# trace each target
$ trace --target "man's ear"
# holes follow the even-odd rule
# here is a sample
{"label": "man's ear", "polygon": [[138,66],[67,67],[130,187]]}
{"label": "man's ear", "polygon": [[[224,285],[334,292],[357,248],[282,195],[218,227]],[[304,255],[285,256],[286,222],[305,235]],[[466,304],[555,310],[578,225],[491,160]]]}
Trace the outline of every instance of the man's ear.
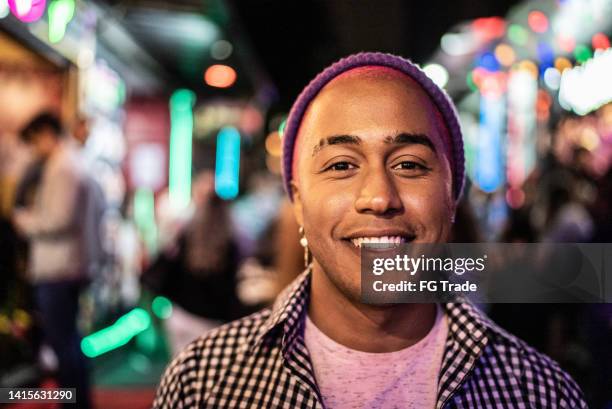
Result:
{"label": "man's ear", "polygon": [[292,180],[290,183],[290,187],[292,195],[293,201],[293,210],[295,218],[299,226],[303,226],[303,208],[301,198],[297,184]]}

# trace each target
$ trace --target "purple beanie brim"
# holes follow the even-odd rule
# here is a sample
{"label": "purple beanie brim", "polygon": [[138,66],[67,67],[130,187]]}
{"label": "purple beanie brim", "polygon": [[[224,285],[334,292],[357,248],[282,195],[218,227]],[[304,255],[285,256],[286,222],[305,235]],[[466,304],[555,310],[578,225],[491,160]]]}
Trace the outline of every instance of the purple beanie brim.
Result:
{"label": "purple beanie brim", "polygon": [[453,103],[447,94],[439,87],[416,65],[410,61],[401,57],[389,54],[377,52],[364,52],[349,56],[338,61],[325,69],[314,78],[302,91],[291,108],[282,137],[282,173],[284,186],[289,198],[293,200],[290,184],[292,178],[294,149],[298,132],[304,115],[309,105],[325,85],[341,74],[358,67],[373,66],[388,67],[404,73],[420,84],[439,110],[447,128],[452,146],[452,156],[453,192],[455,200],[459,201],[463,190],[465,175],[465,165],[463,140],[457,113]]}

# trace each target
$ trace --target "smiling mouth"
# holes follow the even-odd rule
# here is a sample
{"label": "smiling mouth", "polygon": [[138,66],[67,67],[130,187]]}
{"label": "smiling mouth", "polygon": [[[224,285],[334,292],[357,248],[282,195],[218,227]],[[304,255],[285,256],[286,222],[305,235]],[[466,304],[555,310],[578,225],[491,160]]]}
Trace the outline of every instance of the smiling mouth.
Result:
{"label": "smiling mouth", "polygon": [[404,243],[411,242],[416,238],[413,236],[409,236],[393,235],[391,236],[381,236],[359,237],[352,238],[346,240],[351,242],[355,247],[360,248],[365,244],[375,244],[377,248],[394,248]]}

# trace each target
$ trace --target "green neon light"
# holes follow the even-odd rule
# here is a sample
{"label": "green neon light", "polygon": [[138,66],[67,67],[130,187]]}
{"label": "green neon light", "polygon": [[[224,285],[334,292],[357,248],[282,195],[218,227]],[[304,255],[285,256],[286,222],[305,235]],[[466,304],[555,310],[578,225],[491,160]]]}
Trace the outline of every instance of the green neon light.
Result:
{"label": "green neon light", "polygon": [[174,92],[170,99],[171,132],[170,136],[169,171],[169,194],[171,203],[179,209],[187,207],[190,201],[191,195],[192,149],[193,119],[193,106],[195,102],[195,95],[192,91],[185,89],[181,89]]}
{"label": "green neon light", "polygon": [[154,314],[158,317],[162,319],[166,319],[170,317],[172,313],[172,304],[170,300],[162,296],[158,296],[153,299],[152,305],[152,310]]}
{"label": "green neon light", "polygon": [[65,34],[68,23],[73,19],[75,12],[75,0],[54,0],[49,6],[48,10],[49,24],[49,41],[52,43],[57,43],[61,41]]}
{"label": "green neon light", "polygon": [[151,324],[151,319],[148,313],[142,308],[136,308],[118,319],[115,323],[110,326],[92,334],[84,338],[81,343],[81,349],[86,356],[93,358],[120,347],[128,343],[133,337],[146,330]]}
{"label": "green neon light", "polygon": [[155,217],[155,200],[153,192],[149,189],[141,188],[136,190],[134,198],[134,220],[145,242],[149,251],[153,253],[156,251],[157,245],[157,227]]}

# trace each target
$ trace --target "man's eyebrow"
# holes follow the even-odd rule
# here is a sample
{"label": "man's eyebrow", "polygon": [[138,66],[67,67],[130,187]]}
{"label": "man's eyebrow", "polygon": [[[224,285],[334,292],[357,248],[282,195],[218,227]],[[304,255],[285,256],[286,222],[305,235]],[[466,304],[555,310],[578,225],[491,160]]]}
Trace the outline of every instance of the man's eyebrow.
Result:
{"label": "man's eyebrow", "polygon": [[403,132],[393,136],[387,136],[384,141],[390,144],[405,144],[409,145],[414,144],[418,144],[423,145],[431,149],[436,154],[436,150],[434,145],[432,142],[430,137],[425,134],[417,133],[409,133]]}
{"label": "man's eyebrow", "polygon": [[358,136],[350,135],[335,135],[320,139],[318,144],[313,147],[312,156],[314,156],[324,147],[329,145],[346,144],[360,144],[361,140]]}

